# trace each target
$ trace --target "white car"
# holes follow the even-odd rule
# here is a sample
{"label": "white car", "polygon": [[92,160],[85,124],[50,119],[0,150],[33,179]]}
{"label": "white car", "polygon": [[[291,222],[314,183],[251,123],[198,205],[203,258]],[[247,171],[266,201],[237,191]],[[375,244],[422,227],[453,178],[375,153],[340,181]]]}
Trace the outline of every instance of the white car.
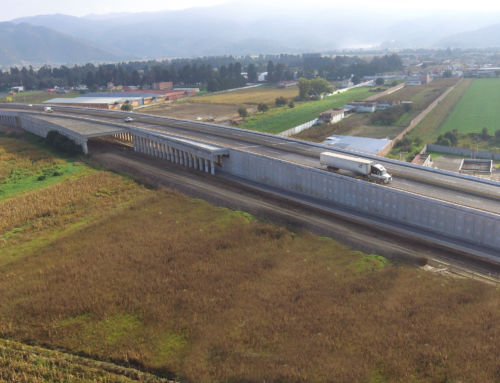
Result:
{"label": "white car", "polygon": [[126,123],[131,122],[135,120],[131,117],[126,117],[125,119],[124,117],[124,122],[128,122]]}
{"label": "white car", "polygon": [[44,107],[44,111],[48,113],[52,113],[53,111],[54,110],[50,107]]}

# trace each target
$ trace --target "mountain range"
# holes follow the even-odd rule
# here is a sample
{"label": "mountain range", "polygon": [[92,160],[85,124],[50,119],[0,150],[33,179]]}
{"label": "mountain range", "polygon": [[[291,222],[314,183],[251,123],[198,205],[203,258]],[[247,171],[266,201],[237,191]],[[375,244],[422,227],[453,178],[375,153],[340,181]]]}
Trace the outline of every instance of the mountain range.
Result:
{"label": "mountain range", "polygon": [[382,47],[393,48],[463,48],[500,47],[500,14],[463,13],[423,14],[399,14],[386,10],[317,9],[269,6],[264,10],[250,3],[239,2],[207,7],[200,7],[183,10],[148,13],[97,15],[77,17],[60,14],[33,16],[0,23],[0,66],[26,64],[66,64],[180,57],[282,53],[327,52],[353,48]]}

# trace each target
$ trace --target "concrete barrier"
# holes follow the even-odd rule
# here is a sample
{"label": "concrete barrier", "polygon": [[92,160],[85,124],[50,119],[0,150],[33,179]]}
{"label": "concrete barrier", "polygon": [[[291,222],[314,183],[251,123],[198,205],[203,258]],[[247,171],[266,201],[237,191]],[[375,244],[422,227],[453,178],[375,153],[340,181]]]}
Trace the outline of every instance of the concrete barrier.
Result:
{"label": "concrete barrier", "polygon": [[224,160],[222,171],[249,181],[262,184],[301,195],[314,198],[332,205],[353,210],[362,214],[380,218],[397,226],[402,224],[455,240],[496,251],[500,260],[500,215],[486,212],[450,203],[372,183],[367,181],[293,163],[237,150],[231,148],[229,158]]}

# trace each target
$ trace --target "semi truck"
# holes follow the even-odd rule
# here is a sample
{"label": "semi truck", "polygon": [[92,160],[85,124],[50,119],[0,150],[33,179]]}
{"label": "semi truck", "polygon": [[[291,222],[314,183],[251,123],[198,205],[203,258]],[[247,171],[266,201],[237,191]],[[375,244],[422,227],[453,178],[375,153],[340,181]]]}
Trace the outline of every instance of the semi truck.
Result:
{"label": "semi truck", "polygon": [[322,152],[320,155],[320,163],[328,168],[332,170],[343,170],[348,171],[354,174],[363,176],[371,180],[380,181],[388,184],[392,182],[392,177],[382,165],[378,164],[371,160],[357,157],[349,155],[330,152]]}

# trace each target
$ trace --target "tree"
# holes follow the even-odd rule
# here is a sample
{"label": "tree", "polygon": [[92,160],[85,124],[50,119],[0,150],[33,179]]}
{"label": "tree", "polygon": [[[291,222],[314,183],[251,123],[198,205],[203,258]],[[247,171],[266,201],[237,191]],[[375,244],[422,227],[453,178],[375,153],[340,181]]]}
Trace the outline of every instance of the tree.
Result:
{"label": "tree", "polygon": [[311,81],[311,88],[312,92],[318,96],[319,96],[324,93],[328,93],[333,91],[332,87],[329,82],[325,79],[320,77],[317,77]]}
{"label": "tree", "polygon": [[246,108],[244,107],[240,107],[238,110],[238,115],[239,113],[240,117],[244,117],[243,118],[248,116],[248,112]]}
{"label": "tree", "polygon": [[269,61],[267,65],[267,76],[266,81],[269,82],[274,82],[274,63],[271,61]]}
{"label": "tree", "polygon": [[279,106],[283,106],[287,104],[287,99],[282,96],[281,96],[275,99],[275,105],[279,107]]}
{"label": "tree", "polygon": [[484,140],[488,140],[490,137],[488,133],[488,129],[485,127],[484,126],[481,132],[481,138]]}
{"label": "tree", "polygon": [[499,143],[500,141],[500,129],[498,129],[495,133],[495,138]]}
{"label": "tree", "polygon": [[312,89],[311,85],[311,81],[303,77],[302,77],[298,79],[299,95],[299,99],[304,99],[308,96],[311,89]]}
{"label": "tree", "polygon": [[249,64],[247,68],[247,71],[248,81],[252,83],[255,82],[257,82],[258,78],[257,72],[255,64]]}
{"label": "tree", "polygon": [[128,100],[124,104],[123,103],[120,109],[123,111],[132,111],[133,109],[132,103],[131,105]]}
{"label": "tree", "polygon": [[261,112],[265,112],[269,109],[268,105],[263,103],[259,103],[257,107],[258,111]]}
{"label": "tree", "polygon": [[380,77],[376,79],[375,84],[379,86],[384,84],[385,82],[383,78]]}

